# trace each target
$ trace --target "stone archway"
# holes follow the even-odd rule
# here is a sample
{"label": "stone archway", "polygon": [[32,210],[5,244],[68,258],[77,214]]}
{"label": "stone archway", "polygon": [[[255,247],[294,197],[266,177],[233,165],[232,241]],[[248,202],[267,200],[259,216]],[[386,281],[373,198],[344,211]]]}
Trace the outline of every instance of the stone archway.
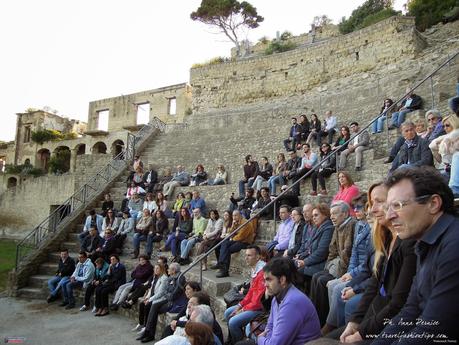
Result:
{"label": "stone archway", "polygon": [[106,154],[107,152],[107,147],[105,143],[103,142],[98,142],[94,144],[92,148],[92,154]]}
{"label": "stone archway", "polygon": [[86,144],[82,143],[84,144],[78,144],[74,149],[74,150],[77,156],[78,155],[84,155],[86,152]]}
{"label": "stone archway", "polygon": [[50,151],[47,149],[43,148],[38,151],[36,155],[36,167],[41,169],[46,172],[48,171],[50,157],[51,155]]}
{"label": "stone archway", "polygon": [[111,152],[114,158],[115,157],[117,156],[123,151],[124,147],[124,143],[122,140],[118,139],[113,142],[111,146]]}
{"label": "stone archway", "polygon": [[51,172],[58,174],[65,173],[69,171],[70,170],[71,152],[69,147],[65,146],[59,146],[54,150],[52,158],[50,160],[49,167],[50,165]]}
{"label": "stone archway", "polygon": [[17,178],[15,177],[9,177],[7,181],[7,188],[9,188],[16,187],[18,182]]}

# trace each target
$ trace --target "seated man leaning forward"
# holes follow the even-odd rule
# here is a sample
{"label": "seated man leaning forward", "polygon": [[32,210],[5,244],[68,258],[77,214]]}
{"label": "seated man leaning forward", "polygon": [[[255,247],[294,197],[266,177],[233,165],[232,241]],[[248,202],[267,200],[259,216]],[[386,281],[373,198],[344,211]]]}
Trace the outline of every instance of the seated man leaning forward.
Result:
{"label": "seated man leaning forward", "polygon": [[56,270],[55,276],[48,280],[48,286],[50,293],[47,298],[47,302],[50,303],[57,298],[62,286],[69,278],[75,270],[75,262],[69,255],[68,249],[63,249],[60,253],[60,257],[57,272]]}

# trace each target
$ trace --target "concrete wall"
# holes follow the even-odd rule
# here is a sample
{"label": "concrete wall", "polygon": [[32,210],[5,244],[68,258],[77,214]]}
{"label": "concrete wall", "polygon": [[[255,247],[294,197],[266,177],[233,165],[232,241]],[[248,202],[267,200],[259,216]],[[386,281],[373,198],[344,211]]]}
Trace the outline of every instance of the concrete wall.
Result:
{"label": "concrete wall", "polygon": [[[137,125],[137,105],[149,103],[150,109],[150,120],[155,116],[167,123],[182,122],[186,113],[191,106],[191,87],[184,83],[182,84],[174,85],[152,90],[145,91],[124,96],[110,98],[94,101],[89,103],[88,126],[88,131],[96,131],[98,127],[99,111],[109,110],[108,132],[122,130],[128,127],[133,127]],[[176,115],[169,115],[169,101],[172,97],[176,99]]]}
{"label": "concrete wall", "polygon": [[414,29],[414,19],[405,17],[393,17],[369,27],[343,36],[336,37],[320,42],[302,46],[292,51],[266,56],[261,56],[197,68],[192,68],[190,74],[190,82],[193,88],[193,113],[202,113],[214,109],[229,107],[236,107],[243,104],[288,96],[302,95],[316,87],[332,80],[341,79],[353,75],[368,72],[378,67],[392,63],[400,59],[406,59],[413,58],[424,47],[424,43],[418,36]]}
{"label": "concrete wall", "polygon": [[30,180],[25,183],[6,191],[0,195],[0,236],[5,237],[23,238],[26,233],[30,231],[41,221],[49,215],[52,205],[59,205],[66,200],[69,196],[73,194],[75,182],[72,175],[66,176],[50,176],[42,177]]}

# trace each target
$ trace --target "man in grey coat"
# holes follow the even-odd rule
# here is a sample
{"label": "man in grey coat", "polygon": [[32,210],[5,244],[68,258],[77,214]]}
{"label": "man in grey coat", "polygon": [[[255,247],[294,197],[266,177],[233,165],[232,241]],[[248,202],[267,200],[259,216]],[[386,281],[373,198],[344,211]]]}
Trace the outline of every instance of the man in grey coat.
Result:
{"label": "man in grey coat", "polygon": [[353,122],[350,124],[350,128],[353,134],[353,137],[349,143],[347,149],[343,150],[340,155],[339,165],[339,169],[342,170],[345,168],[347,157],[350,153],[355,152],[355,170],[360,172],[362,164],[363,151],[368,150],[370,142],[370,138],[369,131],[365,130],[357,136],[357,134],[360,130],[359,126],[357,122]]}

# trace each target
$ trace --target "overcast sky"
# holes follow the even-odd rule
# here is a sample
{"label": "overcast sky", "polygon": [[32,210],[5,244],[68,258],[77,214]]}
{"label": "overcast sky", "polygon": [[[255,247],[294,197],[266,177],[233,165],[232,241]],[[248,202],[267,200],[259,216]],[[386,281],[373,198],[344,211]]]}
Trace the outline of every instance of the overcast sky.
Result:
{"label": "overcast sky", "polygon": [[[14,140],[16,113],[23,112],[29,107],[42,108],[46,106],[58,110],[58,114],[86,121],[89,101],[142,91],[189,81],[189,69],[193,63],[202,62],[216,56],[229,56],[232,44],[226,41],[224,36],[216,34],[203,24],[191,21],[189,14],[199,6],[201,0],[83,0],[73,1],[51,0],[16,0],[0,2],[0,41],[1,45],[0,66],[0,113],[1,117],[0,140]],[[326,14],[337,24],[342,16],[347,16],[365,0],[281,0],[249,0],[266,20],[258,28],[249,32],[248,38],[253,42],[264,36],[275,37],[277,31],[289,31],[296,35],[309,31],[314,16]],[[396,0],[395,8],[400,9],[405,0]]]}

